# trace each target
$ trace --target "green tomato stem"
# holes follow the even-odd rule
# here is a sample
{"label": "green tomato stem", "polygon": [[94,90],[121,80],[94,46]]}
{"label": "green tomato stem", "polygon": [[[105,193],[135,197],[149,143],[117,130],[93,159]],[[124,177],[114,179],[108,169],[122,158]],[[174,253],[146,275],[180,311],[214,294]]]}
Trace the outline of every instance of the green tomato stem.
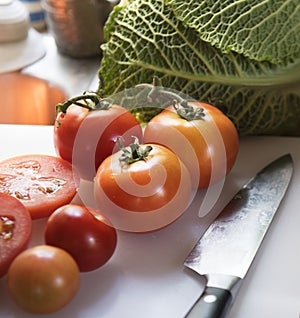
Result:
{"label": "green tomato stem", "polygon": [[148,94],[148,103],[158,102],[158,103],[164,99],[168,99],[173,106],[179,116],[189,121],[194,120],[202,119],[205,115],[204,109],[201,107],[196,107],[190,104],[187,100],[183,98],[178,94],[163,87],[159,85],[159,79],[155,76],[153,79],[153,84],[140,84],[135,87],[150,88],[150,92]]}
{"label": "green tomato stem", "polygon": [[106,110],[110,108],[112,104],[109,100],[105,99],[102,99],[97,93],[91,92],[89,94],[85,93],[81,95],[73,97],[69,99],[63,103],[59,103],[56,107],[57,112],[61,112],[66,113],[67,109],[70,105],[74,104],[81,107],[86,108],[91,111],[96,110]]}

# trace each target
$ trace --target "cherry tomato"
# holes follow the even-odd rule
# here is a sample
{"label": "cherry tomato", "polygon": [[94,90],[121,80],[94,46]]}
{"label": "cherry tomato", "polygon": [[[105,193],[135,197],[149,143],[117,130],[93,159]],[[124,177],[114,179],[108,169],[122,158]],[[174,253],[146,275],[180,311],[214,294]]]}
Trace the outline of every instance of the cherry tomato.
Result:
{"label": "cherry tomato", "polygon": [[62,205],[69,203],[75,195],[79,186],[79,176],[73,168],[70,163],[58,157],[45,155],[34,155],[23,155],[6,159],[0,162],[0,192],[9,194],[22,202],[29,211],[33,219],[49,216],[55,209]]}
{"label": "cherry tomato", "polygon": [[116,230],[112,227],[108,225],[109,221],[95,209],[88,207],[72,204],[59,207],[49,218],[46,225],[45,234],[45,240],[46,244],[53,245],[64,249],[71,254],[78,264],[80,271],[85,272],[94,270],[105,264],[111,257],[115,251],[117,240]]}
{"label": "cherry tomato", "polygon": [[100,164],[105,158],[113,153],[116,142],[117,136],[123,136],[125,143],[129,144],[132,135],[137,136],[140,140],[142,137],[142,129],[136,118],[127,110],[119,105],[102,102],[103,104],[99,101],[97,108],[92,110],[78,105],[79,104],[72,104],[62,111],[58,113],[54,130],[54,143],[57,154],[74,165],[80,173],[81,178],[88,180],[93,179]]}
{"label": "cherry tomato", "polygon": [[[8,194],[0,193],[0,278],[5,275],[7,271],[10,264],[16,256],[26,248],[29,242],[31,236],[32,222],[31,217],[29,212],[21,202]],[[1,178],[0,181],[1,184]]]}
{"label": "cherry tomato", "polygon": [[51,313],[59,310],[69,303],[73,298],[79,289],[80,273],[77,265],[74,259],[65,251],[56,247],[44,245],[40,245],[27,249],[16,257],[9,268],[7,275],[7,284],[9,293],[14,301],[18,305],[28,312],[43,314]]}
{"label": "cherry tomato", "polygon": [[206,188],[210,185],[224,179],[234,165],[238,152],[239,146],[239,142],[237,130],[231,120],[218,109],[211,105],[198,102],[183,103],[168,107],[149,121],[144,132],[144,141],[148,143],[152,142],[166,146],[176,153],[191,173],[193,180],[193,188]]}
{"label": "cherry tomato", "polygon": [[128,147],[123,147],[123,149],[104,160],[100,166],[97,172],[94,183],[94,192],[96,201],[99,209],[103,212],[116,228],[126,231],[135,232],[145,232],[157,230],[166,226],[176,220],[188,207],[191,196],[191,180],[189,172],[185,166],[174,153],[165,147],[153,144],[147,144],[139,145],[135,142]]}

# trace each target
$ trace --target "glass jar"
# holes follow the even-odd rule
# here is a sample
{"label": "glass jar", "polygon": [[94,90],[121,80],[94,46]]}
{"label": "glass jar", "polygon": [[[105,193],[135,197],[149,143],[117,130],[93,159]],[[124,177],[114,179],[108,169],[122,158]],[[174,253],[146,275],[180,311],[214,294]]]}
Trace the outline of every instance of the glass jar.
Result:
{"label": "glass jar", "polygon": [[104,42],[104,34],[103,30],[104,26],[103,19],[103,14],[108,15],[107,7],[102,6],[106,3],[111,6],[110,1],[94,0],[43,0],[42,5],[46,13],[46,20],[49,31],[53,35],[59,52],[75,58],[82,58],[96,56],[101,56],[100,44]]}

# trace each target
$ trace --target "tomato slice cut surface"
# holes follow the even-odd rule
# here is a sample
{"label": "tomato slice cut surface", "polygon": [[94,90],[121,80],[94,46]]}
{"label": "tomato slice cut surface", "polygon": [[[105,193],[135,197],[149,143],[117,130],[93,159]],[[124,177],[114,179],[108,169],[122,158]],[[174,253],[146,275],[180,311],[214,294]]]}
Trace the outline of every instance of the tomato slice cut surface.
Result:
{"label": "tomato slice cut surface", "polygon": [[35,219],[49,216],[58,207],[68,203],[72,200],[76,193],[79,186],[80,179],[77,173],[69,162],[58,157],[46,155],[23,155],[6,159],[0,162],[0,192],[9,194],[22,202],[29,211],[32,219]]}
{"label": "tomato slice cut surface", "polygon": [[4,276],[8,270],[9,266],[15,257],[26,248],[31,236],[32,222],[31,217],[29,212],[21,202],[8,194],[0,193],[0,277]]}

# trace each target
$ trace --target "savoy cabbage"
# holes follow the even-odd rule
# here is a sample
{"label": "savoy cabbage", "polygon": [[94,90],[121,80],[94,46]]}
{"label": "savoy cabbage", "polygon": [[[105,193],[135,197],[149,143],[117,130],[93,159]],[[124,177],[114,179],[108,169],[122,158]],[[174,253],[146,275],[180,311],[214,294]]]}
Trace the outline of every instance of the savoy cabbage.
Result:
{"label": "savoy cabbage", "polygon": [[300,0],[166,0],[131,0],[125,5],[116,6],[108,19],[105,29],[106,43],[102,45],[103,56],[99,72],[99,93],[103,96],[109,96],[135,86],[140,83],[151,83],[154,76],[158,76],[163,86],[182,92],[197,100],[209,102],[218,107],[232,119],[241,135],[257,134],[300,135]]}

